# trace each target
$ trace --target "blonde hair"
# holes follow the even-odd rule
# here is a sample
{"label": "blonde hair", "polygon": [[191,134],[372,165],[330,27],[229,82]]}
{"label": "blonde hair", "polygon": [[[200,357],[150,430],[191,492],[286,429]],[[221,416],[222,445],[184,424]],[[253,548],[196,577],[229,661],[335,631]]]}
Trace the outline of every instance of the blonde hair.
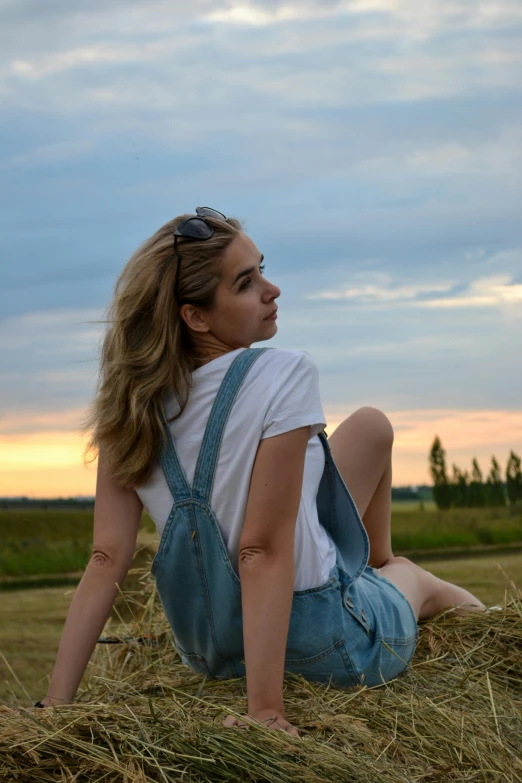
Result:
{"label": "blonde hair", "polygon": [[[85,419],[82,431],[90,436],[85,451],[85,462],[92,462],[102,449],[104,470],[122,486],[133,487],[145,483],[150,476],[160,445],[164,443],[162,401],[165,390],[171,388],[180,406],[179,417],[187,404],[191,386],[191,374],[196,364],[190,333],[180,313],[180,307],[174,297],[174,286],[179,255],[173,252],[173,232],[186,215],[181,215],[165,224],[135,251],[120,274],[105,321],[108,325],[102,344],[97,391]],[[210,310],[214,307],[216,290],[220,281],[220,262],[226,249],[243,227],[239,221],[229,217],[225,222],[205,217],[214,230],[213,236],[204,242],[178,237],[177,241],[181,256],[178,296],[180,304],[189,303],[204,310]]]}

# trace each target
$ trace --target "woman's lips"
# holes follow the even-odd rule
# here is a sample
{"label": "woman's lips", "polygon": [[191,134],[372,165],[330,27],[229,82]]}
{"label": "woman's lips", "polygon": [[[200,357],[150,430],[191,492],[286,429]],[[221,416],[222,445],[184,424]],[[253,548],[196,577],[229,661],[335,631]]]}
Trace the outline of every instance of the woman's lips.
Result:
{"label": "woman's lips", "polygon": [[275,320],[277,317],[277,309],[273,311],[271,315],[268,316],[264,319],[262,320]]}

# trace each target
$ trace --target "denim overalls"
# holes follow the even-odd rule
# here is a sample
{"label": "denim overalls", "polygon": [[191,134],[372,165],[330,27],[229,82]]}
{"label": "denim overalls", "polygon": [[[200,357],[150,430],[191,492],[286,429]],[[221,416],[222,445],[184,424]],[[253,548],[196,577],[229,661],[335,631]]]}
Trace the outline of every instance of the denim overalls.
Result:
{"label": "denim overalls", "polygon": [[[233,361],[225,375],[211,409],[195,470],[193,485],[189,486],[179,460],[168,423],[164,421],[166,448],[160,450],[159,458],[174,501],[151,568],[165,614],[174,634],[174,643],[184,663],[195,672],[211,678],[233,678],[245,676],[240,578],[234,570],[210,502],[217,462],[225,426],[241,384],[252,365],[267,348],[244,349]],[[294,592],[286,647],[285,670],[299,674],[309,680],[347,687],[364,684],[369,687],[392,679],[406,668],[413,655],[418,637],[418,627],[412,608],[402,592],[368,565],[369,539],[354,502],[335,465],[325,433],[318,434],[325,451],[325,465],[317,496],[318,517],[336,546],[337,558],[328,580],[320,586]]]}

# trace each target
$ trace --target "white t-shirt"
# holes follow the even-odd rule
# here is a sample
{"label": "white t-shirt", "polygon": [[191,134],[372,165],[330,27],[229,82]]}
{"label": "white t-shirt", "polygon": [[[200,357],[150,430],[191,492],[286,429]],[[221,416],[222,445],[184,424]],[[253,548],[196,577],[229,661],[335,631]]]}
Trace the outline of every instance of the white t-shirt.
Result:
{"label": "white t-shirt", "polygon": [[[306,351],[274,348],[263,353],[250,368],[237,395],[224,431],[210,503],[217,520],[234,569],[238,574],[238,548],[245,515],[252,470],[260,440],[310,424],[310,434],[305,457],[303,485],[295,532],[295,591],[322,585],[329,577],[336,560],[335,545],[318,520],[316,498],[324,467],[324,450],[317,433],[323,430],[326,424],[319,393],[319,380],[317,367]],[[191,486],[204,432],[213,402],[227,370],[234,359],[244,348],[240,348],[217,357],[192,373],[192,386],[187,405],[180,417],[169,423],[178,455],[188,481]],[[161,536],[172,507],[173,499],[158,461],[148,481],[136,490]],[[179,411],[179,405],[172,394],[165,402],[168,419]]]}

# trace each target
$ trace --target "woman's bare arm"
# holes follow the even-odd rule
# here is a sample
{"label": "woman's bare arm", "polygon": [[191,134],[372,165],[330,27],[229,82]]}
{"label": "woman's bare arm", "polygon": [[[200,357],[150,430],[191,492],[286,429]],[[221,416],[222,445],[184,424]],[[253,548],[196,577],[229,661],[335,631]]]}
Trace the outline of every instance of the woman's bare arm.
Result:
{"label": "woman's bare arm", "polygon": [[135,491],[118,486],[104,471],[100,460],[98,466],[94,515],[93,551],[81,581],[76,590],[67,615],[48,692],[42,703],[46,706],[68,703],[73,701],[95,645],[109,615],[118,591],[117,585],[122,583],[132,563],[143,507]]}
{"label": "woman's bare arm", "polygon": [[283,714],[283,683],[284,663],[294,585],[294,547],[295,527],[301,496],[306,448],[309,435],[309,425],[261,441],[253,469],[244,525],[239,546],[239,572],[241,583],[245,658],[249,715],[271,709]]}

